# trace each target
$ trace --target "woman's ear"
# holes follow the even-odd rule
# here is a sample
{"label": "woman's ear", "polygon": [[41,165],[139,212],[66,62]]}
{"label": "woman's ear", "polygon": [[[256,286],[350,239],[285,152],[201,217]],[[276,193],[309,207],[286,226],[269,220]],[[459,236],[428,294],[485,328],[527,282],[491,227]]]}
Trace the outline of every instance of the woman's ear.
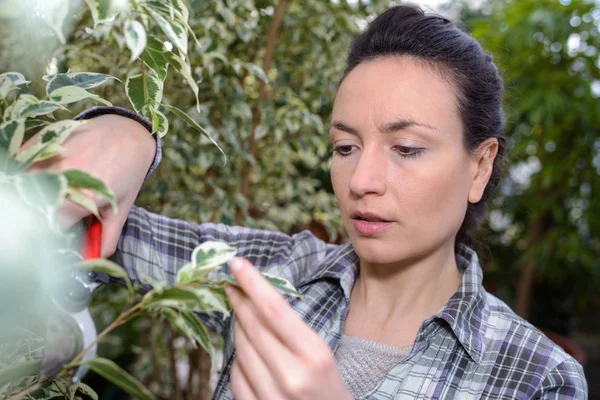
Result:
{"label": "woman's ear", "polygon": [[468,201],[471,203],[476,203],[480,201],[493,171],[494,161],[498,152],[499,144],[497,138],[488,138],[478,146],[471,156],[472,182],[468,197]]}

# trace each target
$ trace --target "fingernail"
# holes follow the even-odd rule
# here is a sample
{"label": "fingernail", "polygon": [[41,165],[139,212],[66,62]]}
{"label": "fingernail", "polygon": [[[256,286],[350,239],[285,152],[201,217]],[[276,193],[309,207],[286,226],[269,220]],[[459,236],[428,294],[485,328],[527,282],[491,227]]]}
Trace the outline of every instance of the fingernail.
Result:
{"label": "fingernail", "polygon": [[238,258],[235,258],[231,260],[230,259],[229,264],[230,268],[232,272],[236,272],[240,270],[243,266],[243,262],[242,260]]}

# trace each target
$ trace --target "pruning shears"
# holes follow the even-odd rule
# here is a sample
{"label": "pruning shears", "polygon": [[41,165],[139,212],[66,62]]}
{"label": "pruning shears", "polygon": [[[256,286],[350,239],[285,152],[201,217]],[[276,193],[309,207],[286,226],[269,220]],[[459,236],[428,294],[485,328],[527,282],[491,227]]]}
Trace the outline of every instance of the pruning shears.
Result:
{"label": "pruning shears", "polygon": [[[89,306],[93,292],[104,283],[108,283],[109,279],[107,274],[81,269],[71,269],[52,293],[51,296],[55,311],[48,319],[47,332],[41,371],[42,377],[53,377],[57,375],[64,365],[70,362],[82,351],[94,343],[88,352],[79,361],[85,361],[95,357],[97,349],[95,342],[97,337],[97,331],[89,310]],[[100,221],[94,217],[90,217],[85,221],[81,247],[81,253],[83,260],[99,258],[101,254],[101,242],[102,226]],[[70,378],[71,383],[76,383],[80,381],[87,371],[87,367],[79,366],[74,371]]]}

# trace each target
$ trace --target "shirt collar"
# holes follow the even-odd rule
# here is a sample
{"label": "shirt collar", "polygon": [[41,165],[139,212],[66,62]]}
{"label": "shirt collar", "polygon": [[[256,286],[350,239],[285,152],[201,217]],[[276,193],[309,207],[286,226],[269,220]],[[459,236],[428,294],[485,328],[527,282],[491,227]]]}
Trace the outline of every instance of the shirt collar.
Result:
{"label": "shirt collar", "polygon": [[[488,312],[485,300],[485,290],[482,285],[483,275],[477,255],[473,250],[465,246],[461,250],[457,256],[457,265],[462,277],[460,286],[441,311],[432,318],[436,320],[442,320],[447,323],[465,350],[474,361],[479,363],[483,357],[484,351],[484,344],[483,335]],[[359,259],[350,244],[346,244],[339,247],[328,255],[317,271],[300,282],[300,286],[320,279],[332,279],[339,280],[346,299],[348,300],[358,272]]]}

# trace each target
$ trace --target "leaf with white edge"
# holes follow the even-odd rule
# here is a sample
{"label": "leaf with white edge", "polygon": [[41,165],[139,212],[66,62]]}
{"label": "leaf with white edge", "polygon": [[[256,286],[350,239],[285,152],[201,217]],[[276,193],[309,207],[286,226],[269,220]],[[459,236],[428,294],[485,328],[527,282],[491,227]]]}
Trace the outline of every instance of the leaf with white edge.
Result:
{"label": "leaf with white edge", "polygon": [[178,11],[181,16],[182,22],[187,22],[189,19],[189,11],[187,7],[182,0],[170,0],[171,5],[173,6],[176,11]]}
{"label": "leaf with white edge", "polygon": [[192,332],[194,339],[206,350],[212,360],[214,357],[214,351],[207,331],[204,325],[197,315],[192,312],[186,311],[182,311],[181,314],[185,325],[190,332]]}
{"label": "leaf with white edge", "polygon": [[50,122],[44,120],[32,119],[27,119],[25,123],[25,130],[26,132],[32,130],[34,130],[41,127],[46,126],[50,124]]}
{"label": "leaf with white edge", "polygon": [[77,102],[85,99],[89,99],[103,104],[109,106],[113,106],[110,102],[95,94],[91,93],[80,87],[74,86],[65,86],[52,91],[49,95],[50,100],[54,101],[60,104],[69,104]]}
{"label": "leaf with white edge", "polygon": [[30,83],[21,73],[15,72],[8,72],[0,74],[0,79],[9,79],[13,85],[18,86],[25,84],[29,84]]}
{"label": "leaf with white edge", "polygon": [[96,25],[99,23],[98,19],[98,0],[85,0],[85,1],[89,8],[92,15],[92,17],[94,21],[94,25]]}
{"label": "leaf with white edge", "polygon": [[174,68],[181,74],[188,84],[192,90],[195,96],[196,102],[196,108],[199,113],[200,110],[200,106],[198,94],[199,94],[199,88],[197,83],[195,79],[193,78],[190,64],[182,57],[176,54],[172,53],[170,55],[170,61]]}
{"label": "leaf with white edge", "polygon": [[[69,393],[71,397],[70,400],[73,400],[78,393],[84,394],[84,398],[89,398],[92,400],[98,400],[98,396],[96,392],[89,386],[82,382],[79,382],[70,386],[69,387]],[[77,398],[81,398],[78,395]]]}
{"label": "leaf with white edge", "polygon": [[31,83],[29,81],[25,80],[25,78],[22,74],[15,72],[9,72],[0,74],[0,99],[5,99],[11,91],[19,89],[20,85]]}
{"label": "leaf with white edge", "polygon": [[58,151],[60,146],[77,128],[86,123],[85,121],[62,120],[46,126],[38,133],[37,139],[37,143],[18,153],[15,158],[17,161],[28,164],[39,161],[38,156],[44,152],[48,147],[52,145],[54,151]]}
{"label": "leaf with white edge", "polygon": [[77,73],[62,73],[50,75],[46,75],[42,78],[48,82],[46,88],[46,93],[49,94],[58,89],[67,86],[75,86],[84,89],[88,89],[100,86],[109,80],[112,79],[119,81],[116,77],[109,75],[99,73],[85,72],[81,72]]}
{"label": "leaf with white edge", "polygon": [[41,161],[46,160],[60,154],[64,151],[63,147],[54,143],[50,143],[38,154],[32,162],[37,162]]}
{"label": "leaf with white edge", "polygon": [[66,199],[71,201],[76,204],[85,209],[91,213],[99,219],[100,217],[98,208],[96,204],[93,199],[92,199],[82,191],[77,189],[71,188],[67,188],[66,195]]}
{"label": "leaf with white edge", "polygon": [[0,125],[0,147],[8,150],[9,157],[14,157],[18,153],[24,137],[25,133],[25,119],[20,119],[18,120],[14,120]]}
{"label": "leaf with white edge", "polygon": [[43,100],[36,103],[30,104],[18,109],[16,108],[13,109],[12,119],[23,118],[35,117],[49,114],[59,109],[67,109],[59,103],[51,101],[47,101]]}
{"label": "leaf with white edge", "polygon": [[173,307],[174,308],[194,310],[198,310],[202,309],[202,305],[201,298],[196,291],[195,288],[183,286],[172,286],[163,288],[159,291],[153,290],[144,295],[141,301],[144,307],[149,308]]}
{"label": "leaf with white edge", "polygon": [[224,264],[236,256],[237,250],[233,247],[229,246],[227,243],[219,241],[205,241],[194,249],[191,256],[191,262],[195,264],[197,268],[209,267],[211,266]]}
{"label": "leaf with white edge", "polygon": [[243,64],[246,70],[261,80],[266,83],[268,83],[268,78],[265,71],[259,66],[255,64],[251,63],[248,62]]}
{"label": "leaf with white edge", "polygon": [[20,114],[23,109],[31,105],[39,104],[39,99],[33,95],[25,94],[21,94],[12,105],[5,110],[4,117],[6,119],[18,119]]}
{"label": "leaf with white edge", "polygon": [[98,258],[99,259],[86,260],[81,262],[80,267],[92,271],[105,273],[110,276],[124,279],[124,280],[131,295],[135,292],[129,277],[125,269],[118,264],[106,259]]}
{"label": "leaf with white edge", "polygon": [[139,22],[135,20],[127,20],[124,25],[125,41],[127,46],[132,54],[130,59],[130,63],[136,60],[143,52],[146,46],[147,40],[146,31],[143,25]]}
{"label": "leaf with white edge", "polygon": [[222,313],[224,318],[228,317],[230,314],[231,307],[227,298],[224,292],[223,286],[219,287],[223,290],[219,292],[216,285],[212,285],[210,286],[199,286],[196,290],[205,306],[206,306],[208,310],[215,311]]}
{"label": "leaf with white edge", "polygon": [[138,74],[128,78],[126,82],[126,93],[135,110],[139,113],[143,113],[144,106],[158,104],[162,101],[163,91],[163,83],[157,78],[148,74]]}
{"label": "leaf with white edge", "polygon": [[76,189],[82,189],[89,190],[97,197],[107,200],[111,205],[114,211],[117,212],[117,205],[116,198],[112,190],[101,180],[81,170],[67,170],[62,172],[67,179],[69,186]]}
{"label": "leaf with white edge", "polygon": [[170,56],[168,52],[164,50],[164,44],[160,40],[153,36],[148,36],[146,46],[142,56],[143,61],[148,67],[154,71],[159,79],[164,82],[167,76],[169,59]]}
{"label": "leaf with white edge", "polygon": [[164,308],[160,310],[160,314],[164,316],[180,333],[189,338],[193,347],[196,348],[198,344],[204,348],[208,352],[212,359],[214,351],[205,327],[195,314],[187,312],[178,312],[168,308]]}
{"label": "leaf with white edge", "polygon": [[86,365],[93,371],[115,385],[121,388],[134,397],[141,400],[155,400],[155,396],[139,381],[112,361],[104,358],[95,358],[84,362],[69,364],[68,367],[73,367],[79,365]]}
{"label": "leaf with white edge", "polygon": [[67,180],[60,174],[44,172],[39,173],[31,173],[19,174],[15,179],[15,184],[17,191],[22,199],[30,205],[39,209],[44,213],[55,209],[65,199],[67,188]]}
{"label": "leaf with white edge", "polygon": [[187,123],[193,128],[202,134],[210,140],[219,150],[223,156],[224,164],[228,163],[227,162],[227,157],[223,150],[213,138],[197,123],[186,113],[182,110],[174,106],[169,105],[165,105],[165,107]]}
{"label": "leaf with white edge", "polygon": [[156,117],[158,121],[156,130],[155,130],[161,138],[163,137],[167,134],[169,127],[169,122],[165,115],[159,111],[158,110],[154,110]]}
{"label": "leaf with white edge", "polygon": [[169,21],[162,16],[161,14],[149,7],[144,7],[173,44],[178,48],[185,54],[187,54],[187,32],[184,27],[180,24],[174,21]]}
{"label": "leaf with white edge", "polygon": [[273,275],[266,273],[261,273],[265,279],[279,291],[284,294],[296,297],[302,298],[302,295],[299,294],[294,286],[287,280],[278,276]]}
{"label": "leaf with white edge", "polygon": [[199,283],[203,283],[208,281],[206,277],[209,272],[215,271],[223,267],[220,265],[212,265],[204,267],[198,267],[193,263],[188,263],[179,270],[177,274],[177,283],[180,284]]}

